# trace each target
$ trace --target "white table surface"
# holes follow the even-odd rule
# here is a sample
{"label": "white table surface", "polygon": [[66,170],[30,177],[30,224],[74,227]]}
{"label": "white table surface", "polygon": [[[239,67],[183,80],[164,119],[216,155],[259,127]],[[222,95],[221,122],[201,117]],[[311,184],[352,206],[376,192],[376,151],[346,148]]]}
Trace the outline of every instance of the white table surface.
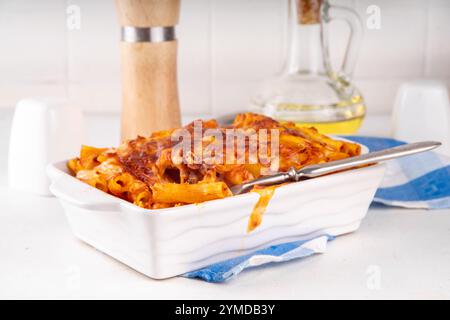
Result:
{"label": "white table surface", "polygon": [[[300,260],[244,271],[238,278],[223,284],[211,284],[196,280],[177,278],[156,281],[146,277],[74,238],[65,219],[62,208],[55,198],[34,196],[7,189],[6,176],[6,159],[11,113],[1,111],[0,116],[0,179],[0,298],[83,298],[186,299],[293,299],[316,298],[439,298],[450,298],[450,210],[433,211],[384,208],[371,208],[361,227],[357,232],[340,237],[329,243],[327,253]],[[115,116],[91,116],[87,118],[88,130],[88,143],[99,145],[115,144],[118,120]],[[360,133],[369,134],[389,135],[387,117],[369,117]]]}

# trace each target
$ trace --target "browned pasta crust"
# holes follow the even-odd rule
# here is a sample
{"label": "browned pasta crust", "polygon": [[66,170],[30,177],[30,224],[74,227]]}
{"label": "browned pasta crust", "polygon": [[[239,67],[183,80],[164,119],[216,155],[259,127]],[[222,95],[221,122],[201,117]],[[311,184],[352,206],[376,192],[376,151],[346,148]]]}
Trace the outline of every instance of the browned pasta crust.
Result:
{"label": "browned pasta crust", "polygon": [[[199,164],[195,160],[194,143],[192,143],[192,153],[181,155],[185,161],[175,163],[172,158],[172,150],[179,141],[173,141],[172,134],[175,129],[153,133],[150,137],[141,137],[125,142],[116,149],[98,148],[82,146],[79,157],[68,161],[67,166],[76,177],[92,186],[144,208],[156,209],[206,201],[232,196],[229,187],[259,177],[263,169],[267,169],[269,164],[258,156],[254,163],[237,164],[231,161],[216,163],[213,158],[203,158]],[[277,129],[279,133],[279,171],[285,171],[292,167],[299,169],[303,166],[331,161],[358,155],[360,154],[360,147],[356,144],[333,139],[317,132],[315,128],[298,127],[294,123],[286,122],[282,123],[262,115],[251,113],[238,114],[231,126],[221,128],[215,120],[202,121],[203,132],[208,129],[215,129],[225,136],[227,129],[240,129],[244,131],[264,129]],[[230,157],[237,157],[237,147],[232,152],[223,146],[223,160],[230,160]],[[215,138],[205,138],[202,142],[203,151],[215,143]],[[184,127],[187,132],[194,133],[194,122]],[[249,157],[249,143],[245,143],[245,155]],[[274,151],[269,149],[266,154],[270,155]]]}

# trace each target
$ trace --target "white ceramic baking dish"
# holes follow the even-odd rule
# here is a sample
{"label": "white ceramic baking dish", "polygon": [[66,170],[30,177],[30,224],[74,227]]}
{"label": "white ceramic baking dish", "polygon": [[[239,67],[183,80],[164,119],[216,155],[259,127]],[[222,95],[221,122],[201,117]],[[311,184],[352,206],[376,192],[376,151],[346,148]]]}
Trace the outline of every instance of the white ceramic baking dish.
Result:
{"label": "white ceramic baking dish", "polygon": [[[165,209],[153,210],[143,209],[94,188],[76,179],[67,172],[65,161],[48,166],[48,172],[52,181],[51,192],[59,198],[71,227],[76,237],[149,277],[159,279],[171,277],[195,270],[220,261],[242,255],[271,245],[310,238],[318,235],[327,234],[337,236],[357,230],[366,213],[384,173],[384,165],[380,164],[290,184],[277,188],[265,212],[262,224],[251,233],[246,232],[249,217],[259,197],[256,193],[249,193],[224,199],[211,201],[200,204]],[[363,148],[364,154],[368,150]]]}

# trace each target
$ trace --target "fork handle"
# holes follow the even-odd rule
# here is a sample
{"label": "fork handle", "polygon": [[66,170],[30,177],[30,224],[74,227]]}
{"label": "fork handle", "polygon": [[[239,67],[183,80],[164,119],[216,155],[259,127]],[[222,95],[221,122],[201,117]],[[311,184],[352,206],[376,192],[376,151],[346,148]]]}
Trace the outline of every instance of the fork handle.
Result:
{"label": "fork handle", "polygon": [[379,151],[373,152],[358,156],[316,165],[307,166],[297,171],[295,180],[305,177],[307,178],[311,178],[351,168],[358,166],[370,164],[410,155],[431,150],[441,145],[441,142],[430,141],[420,142],[407,144]]}
{"label": "fork handle", "polygon": [[239,194],[247,191],[256,185],[265,186],[277,184],[290,181],[297,181],[303,178],[312,178],[347,169],[353,168],[357,166],[375,163],[418,153],[431,150],[441,145],[440,142],[429,141],[425,142],[422,142],[407,144],[383,150],[341,160],[315,165],[307,166],[297,171],[293,167],[288,171],[256,179],[240,185],[233,186],[231,190],[233,194]]}

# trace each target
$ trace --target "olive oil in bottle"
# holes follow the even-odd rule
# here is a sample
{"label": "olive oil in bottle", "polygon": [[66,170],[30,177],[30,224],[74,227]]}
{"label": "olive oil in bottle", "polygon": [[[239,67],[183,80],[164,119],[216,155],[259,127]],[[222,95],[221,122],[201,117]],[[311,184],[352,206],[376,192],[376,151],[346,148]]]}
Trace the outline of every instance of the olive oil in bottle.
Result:
{"label": "olive oil in bottle", "polygon": [[[290,0],[289,10],[290,26],[290,43],[285,65],[281,74],[265,82],[259,92],[252,101],[253,107],[257,111],[281,121],[290,121],[295,123],[299,126],[312,126],[317,128],[320,132],[330,134],[354,134],[362,124],[366,110],[364,100],[360,92],[350,81],[356,58],[357,52],[362,36],[362,24],[357,14],[349,8],[331,6],[327,0]],[[335,19],[345,20],[351,27],[350,43],[342,43],[347,49],[342,66],[336,72],[330,63],[329,40],[329,22]]]}

